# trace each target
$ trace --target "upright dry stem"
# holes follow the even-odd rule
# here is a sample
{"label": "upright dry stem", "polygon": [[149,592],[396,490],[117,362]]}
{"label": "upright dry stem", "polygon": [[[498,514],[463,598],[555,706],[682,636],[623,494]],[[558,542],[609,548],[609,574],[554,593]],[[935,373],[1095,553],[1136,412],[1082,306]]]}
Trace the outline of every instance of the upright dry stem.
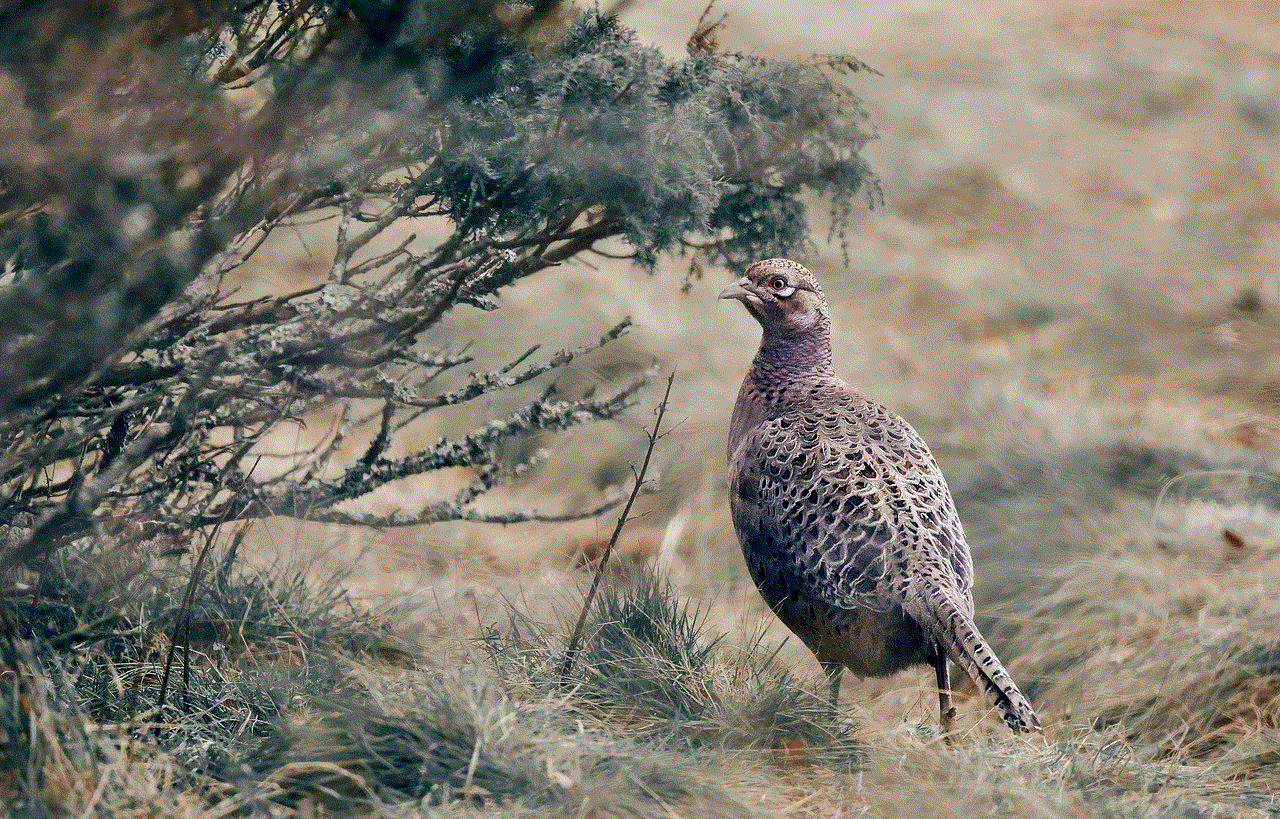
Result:
{"label": "upright dry stem", "polygon": [[629,516],[633,503],[646,482],[645,478],[655,446],[660,437],[660,427],[667,408],[675,373],[669,375],[664,395],[656,411],[656,417],[652,432],[647,433],[648,443],[645,455],[639,470],[635,473],[633,486],[598,565],[592,584],[584,600],[583,606],[570,638],[560,669],[561,680],[567,679],[580,646],[582,631],[598,589],[612,551]]}

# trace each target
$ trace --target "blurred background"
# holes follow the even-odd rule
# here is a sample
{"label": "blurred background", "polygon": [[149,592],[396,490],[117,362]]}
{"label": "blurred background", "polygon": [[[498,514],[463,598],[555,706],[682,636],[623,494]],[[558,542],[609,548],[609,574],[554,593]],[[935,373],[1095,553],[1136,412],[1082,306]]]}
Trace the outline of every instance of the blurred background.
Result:
{"label": "blurred background", "polygon": [[[832,311],[837,372],[905,416],[931,444],[957,496],[977,565],[979,606],[987,628],[1001,635],[1018,600],[1046,590],[1064,566],[1086,557],[1161,549],[1213,566],[1244,550],[1269,554],[1280,547],[1280,484],[1272,477],[1280,446],[1280,9],[1272,3],[832,2],[738,2],[717,3],[722,48],[770,57],[852,53],[878,71],[849,77],[880,137],[863,151],[884,184],[885,204],[856,218],[845,244],[818,234],[800,259],[824,281]],[[585,360],[582,380],[620,381],[650,366],[656,374],[627,420],[584,427],[543,441],[554,457],[520,485],[485,496],[483,508],[583,509],[626,487],[667,372],[676,372],[668,435],[657,445],[654,491],[642,497],[615,555],[616,566],[655,565],[725,633],[784,645],[779,656],[807,676],[819,673],[809,653],[772,620],[747,578],[728,516],[723,446],[729,412],[758,341],[758,326],[739,306],[714,297],[738,271],[712,269],[691,278],[687,263],[668,258],[653,276],[606,257],[588,255],[508,288],[497,313],[455,309],[444,331],[456,347],[473,340],[477,368],[501,364],[534,343],[569,346],[591,341],[626,315],[636,322],[628,336]],[[403,627],[417,638],[470,637],[514,599],[551,619],[572,611],[615,521],[608,513],[595,521],[503,527],[456,523],[378,533],[273,519],[251,530],[254,554],[265,562],[285,557],[350,572],[349,585],[369,600],[407,599],[419,603]],[[279,233],[242,273],[246,297],[325,276],[332,225]],[[666,0],[626,5],[622,19],[672,56],[680,56],[705,4]],[[873,690],[892,713],[913,705],[925,721],[931,704],[913,673],[845,694],[860,699]],[[372,504],[387,511],[462,484],[467,476],[437,475],[375,496]],[[456,419],[460,429],[485,420],[497,408],[481,404]]]}

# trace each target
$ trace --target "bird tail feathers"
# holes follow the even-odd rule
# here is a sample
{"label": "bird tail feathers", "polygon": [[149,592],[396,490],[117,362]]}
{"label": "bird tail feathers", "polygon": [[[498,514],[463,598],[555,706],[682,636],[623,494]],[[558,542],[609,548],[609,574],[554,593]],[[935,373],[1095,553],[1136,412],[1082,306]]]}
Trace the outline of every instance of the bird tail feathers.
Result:
{"label": "bird tail feathers", "polygon": [[961,666],[1000,711],[1005,722],[1016,734],[1040,729],[1040,723],[1031,705],[1019,689],[979,631],[970,614],[940,593],[930,601],[933,610],[934,636],[950,657]]}

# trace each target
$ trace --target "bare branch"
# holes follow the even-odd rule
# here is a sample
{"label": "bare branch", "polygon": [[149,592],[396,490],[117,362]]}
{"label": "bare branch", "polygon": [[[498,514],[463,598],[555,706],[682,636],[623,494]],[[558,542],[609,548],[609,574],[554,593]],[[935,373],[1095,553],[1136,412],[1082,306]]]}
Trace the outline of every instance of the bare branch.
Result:
{"label": "bare branch", "polygon": [[326,517],[331,506],[365,495],[384,485],[418,474],[451,467],[484,465],[491,462],[495,446],[503,441],[540,431],[552,431],[615,417],[630,405],[632,397],[646,382],[640,380],[603,399],[558,401],[550,400],[553,388],[549,388],[536,402],[500,421],[495,421],[461,438],[440,440],[435,445],[403,458],[389,459],[378,457],[368,463],[360,462],[350,467],[335,481],[281,482],[241,488],[241,497],[213,508],[204,517],[205,522],[286,515],[311,520],[338,519]]}
{"label": "bare branch", "polygon": [[332,510],[308,514],[303,518],[311,521],[368,527],[376,529],[407,527],[454,521],[509,525],[529,522],[552,523],[569,522],[597,517],[617,507],[622,499],[615,499],[585,510],[573,510],[560,513],[542,513],[535,510],[518,510],[496,513],[487,513],[445,502],[433,504],[411,514],[397,512],[390,515],[380,515]]}
{"label": "bare branch", "polygon": [[660,437],[659,431],[667,408],[675,375],[674,370],[669,376],[663,397],[656,410],[656,416],[652,432],[648,433],[648,445],[641,465],[634,475],[633,486],[599,562],[593,581],[585,598],[581,612],[570,637],[559,673],[562,681],[567,681],[579,648],[584,625],[607,565],[608,560],[626,522],[633,504],[645,483],[645,478],[655,446]]}

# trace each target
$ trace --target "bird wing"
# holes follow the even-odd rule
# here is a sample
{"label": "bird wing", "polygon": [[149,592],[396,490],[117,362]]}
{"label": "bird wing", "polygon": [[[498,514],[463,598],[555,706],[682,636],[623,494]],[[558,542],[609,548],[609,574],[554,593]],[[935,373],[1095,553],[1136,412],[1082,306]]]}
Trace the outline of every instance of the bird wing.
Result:
{"label": "bird wing", "polygon": [[884,610],[891,606],[905,607],[928,588],[960,593],[960,600],[970,600],[972,568],[961,525],[945,480],[928,448],[907,422],[887,409],[845,388],[757,425],[740,443],[731,472],[731,503],[735,523],[743,540],[765,555],[766,570],[794,576],[811,595],[836,608]]}

